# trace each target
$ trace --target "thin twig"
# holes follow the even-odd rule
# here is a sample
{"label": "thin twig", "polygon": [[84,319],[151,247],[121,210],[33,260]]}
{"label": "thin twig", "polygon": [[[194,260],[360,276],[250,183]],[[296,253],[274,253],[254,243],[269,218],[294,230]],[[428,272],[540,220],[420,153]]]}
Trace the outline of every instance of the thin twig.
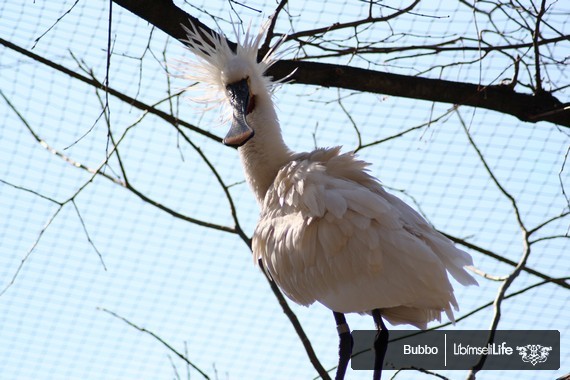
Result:
{"label": "thin twig", "polygon": [[532,245],[539,242],[556,239],[570,239],[570,235],[568,234],[562,234],[558,235],[554,235],[546,236],[539,238],[530,241],[531,246]]}
{"label": "thin twig", "polygon": [[381,144],[405,135],[409,133],[429,126],[441,120],[456,110],[460,106],[454,106],[445,112],[441,115],[434,119],[431,118],[426,122],[416,126],[411,127],[403,131],[398,133],[369,143],[363,144],[357,149],[354,151],[356,152],[365,148]]}
{"label": "thin twig", "polygon": [[30,189],[17,185],[14,184],[0,178],[0,182],[4,184],[12,187],[18,190],[30,193],[45,200],[49,201],[58,205],[62,205],[62,203],[52,198],[38,192],[34,190]]}
{"label": "thin twig", "polygon": [[508,276],[500,276],[492,275],[478,268],[474,267],[470,267],[469,270],[474,273],[486,279],[493,281],[501,282],[506,280]]}
{"label": "thin twig", "polygon": [[565,153],[563,161],[560,169],[558,173],[558,177],[562,193],[566,201],[567,206],[570,211],[570,198],[565,189],[564,180],[563,182],[562,175],[563,174],[570,152],[570,145],[569,145]]}
{"label": "thin twig", "polygon": [[533,228],[528,230],[529,236],[533,234],[547,225],[555,221],[563,218],[569,215],[570,215],[570,211],[568,211],[561,213],[562,214],[550,218]]}
{"label": "thin twig", "polygon": [[49,32],[66,16],[68,15],[79,2],[79,0],[76,0],[74,4],[65,12],[44,32],[38,37],[34,40],[34,44],[32,45],[32,49],[34,49],[39,41]]}
{"label": "thin twig", "polygon": [[72,199],[71,202],[74,207],[74,208],[79,219],[81,225],[88,241],[97,254],[103,267],[106,272],[107,268],[103,259],[103,257],[99,250],[96,247],[92,239],[91,238],[86,226],[86,225],[75,201],[75,199]]}
{"label": "thin twig", "polygon": [[361,134],[357,125],[355,121],[352,116],[345,107],[342,101],[340,94],[340,89],[337,89],[337,102],[343,112],[349,120],[356,133],[357,137],[358,144],[356,148],[355,147],[354,152],[356,152],[362,148],[362,141]]}
{"label": "thin twig", "polygon": [[325,34],[331,31],[348,28],[354,28],[366,24],[384,22],[395,18],[412,10],[421,0],[415,0],[412,4],[387,16],[377,17],[368,17],[360,20],[343,23],[334,23],[329,26],[307,30],[291,34],[287,36],[286,40],[294,40],[303,37],[307,37],[314,38],[316,35]]}
{"label": "thin twig", "polygon": [[[469,242],[464,239],[459,238],[441,231],[438,231],[449,239],[453,241],[454,243],[459,244],[465,247],[483,254],[499,261],[515,267],[518,266],[516,262],[509,259],[489,250]],[[545,280],[549,280],[552,278],[545,274],[527,266],[522,269],[528,273],[543,279]],[[558,281],[554,280],[553,282],[562,287],[566,289],[570,289],[570,284],[563,281]]]}
{"label": "thin twig", "polygon": [[[415,370],[422,373],[433,376],[437,378],[445,380],[449,380],[449,378],[447,377],[432,371],[424,369],[424,368],[413,367],[409,367],[407,368],[402,368],[402,370]],[[391,378],[394,379],[396,378],[396,374],[401,373],[401,371],[397,371],[397,373]]]}
{"label": "thin twig", "polygon": [[125,318],[121,316],[116,313],[105,308],[96,308],[111,315],[116,318],[121,320],[130,326],[138,330],[151,336],[157,340],[170,350],[173,353],[181,359],[187,364],[193,368],[199,373],[206,379],[209,380],[210,378],[208,375],[192,362],[184,355],[178,351],[174,348],[168,343],[159,336],[153,332],[137,325]]}
{"label": "thin twig", "polygon": [[32,253],[35,249],[39,243],[45,232],[55,219],[61,210],[63,209],[64,205],[60,205],[57,209],[55,213],[53,213],[44,226],[40,231],[36,239],[30,248],[21,260],[18,266],[11,279],[8,283],[0,292],[0,297],[14,284],[24,265],[28,260]]}
{"label": "thin twig", "polygon": [[543,16],[546,10],[546,0],[542,0],[540,9],[536,17],[536,22],[535,27],[532,38],[533,40],[534,55],[535,61],[535,69],[536,93],[539,93],[543,91],[541,73],[541,69],[539,44],[538,42],[540,38],[540,24]]}

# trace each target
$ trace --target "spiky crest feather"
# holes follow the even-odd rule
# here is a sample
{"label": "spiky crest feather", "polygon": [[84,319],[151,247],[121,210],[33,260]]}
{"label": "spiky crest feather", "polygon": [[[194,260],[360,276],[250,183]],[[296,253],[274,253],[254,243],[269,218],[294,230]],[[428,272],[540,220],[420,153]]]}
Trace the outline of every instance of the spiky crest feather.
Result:
{"label": "spiky crest feather", "polygon": [[[284,52],[277,52],[278,48],[284,41],[286,35],[282,36],[268,51],[260,62],[257,62],[258,51],[271,23],[270,17],[262,25],[257,34],[251,34],[251,23],[245,32],[242,39],[238,29],[234,28],[237,42],[237,47],[235,52],[231,49],[225,36],[221,31],[213,35],[189,21],[189,27],[182,25],[187,35],[187,39],[182,41],[188,49],[195,55],[195,59],[183,61],[181,65],[182,78],[198,82],[198,86],[187,87],[186,90],[199,90],[203,94],[189,97],[194,101],[208,105],[207,110],[220,106],[222,107],[221,119],[224,124],[231,118],[231,110],[226,93],[226,86],[231,83],[245,78],[235,76],[239,73],[246,71],[251,73],[253,91],[266,91],[271,96],[276,85],[282,83],[286,78],[276,82],[264,75],[268,68],[278,60]],[[247,66],[245,71],[243,65]]]}

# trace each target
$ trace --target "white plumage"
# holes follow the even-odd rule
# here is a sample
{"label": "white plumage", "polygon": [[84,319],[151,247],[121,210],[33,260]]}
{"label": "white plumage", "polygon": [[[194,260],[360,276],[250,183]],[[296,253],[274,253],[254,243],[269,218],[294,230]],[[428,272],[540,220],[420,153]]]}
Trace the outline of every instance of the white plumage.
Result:
{"label": "white plumage", "polygon": [[463,268],[472,264],[472,259],[429,225],[419,214],[398,198],[386,192],[375,178],[369,175],[366,168],[369,164],[359,160],[351,153],[340,154],[340,147],[318,150],[308,153],[292,153],[284,143],[272,100],[273,82],[263,74],[277,58],[274,47],[258,64],[257,53],[267,27],[267,22],[255,37],[248,32],[243,41],[239,41],[236,52],[231,50],[224,37],[211,37],[208,33],[194,28],[188,30],[187,46],[199,58],[186,67],[184,76],[207,85],[206,95],[198,100],[228,104],[226,115],[232,120],[232,128],[226,137],[225,143],[238,146],[246,177],[261,207],[260,219],[253,237],[254,261],[260,259],[274,280],[288,297],[299,304],[308,306],[316,301],[339,313],[357,312],[366,314],[377,308],[391,324],[408,323],[424,329],[429,321],[440,320],[442,311],[453,321],[453,310],[458,308],[448,274],[464,285],[478,284]]}

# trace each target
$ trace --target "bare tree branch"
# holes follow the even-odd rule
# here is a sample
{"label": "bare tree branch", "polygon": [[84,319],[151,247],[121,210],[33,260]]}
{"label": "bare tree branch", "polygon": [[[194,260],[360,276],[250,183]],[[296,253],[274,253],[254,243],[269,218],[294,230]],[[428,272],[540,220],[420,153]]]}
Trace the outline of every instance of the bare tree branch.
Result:
{"label": "bare tree branch", "polygon": [[271,40],[274,35],[274,30],[276,22],[280,13],[288,2],[288,0],[280,0],[279,4],[276,9],[272,17],[271,23],[268,28],[266,38],[263,44],[260,48],[259,55],[261,56],[265,56],[267,52],[268,52],[270,48]]}
{"label": "bare tree branch", "polygon": [[[401,75],[348,66],[316,62],[282,60],[275,63],[268,71],[268,75],[281,79],[296,70],[291,77],[293,82],[328,87],[335,87],[360,91],[439,102],[464,105],[492,110],[511,115],[527,122],[547,121],[560,125],[570,127],[570,107],[559,100],[549,93],[543,92],[535,95],[516,92],[506,86],[497,85],[483,86],[476,84]],[[178,40],[184,40],[186,36],[181,26],[191,22],[212,34],[216,33],[167,0],[158,1],[152,0],[113,0],[119,5],[139,16]],[[235,47],[235,43],[229,42],[230,46]]]}
{"label": "bare tree branch", "polygon": [[31,58],[34,60],[76,79],[77,79],[96,88],[108,90],[109,94],[141,110],[146,111],[155,115],[170,123],[177,123],[182,126],[211,139],[217,142],[222,142],[221,138],[191,124],[182,120],[177,119],[173,116],[156,108],[156,105],[148,105],[112,88],[106,89],[104,85],[96,79],[86,77],[36,54],[8,41],[0,38],[0,44]]}

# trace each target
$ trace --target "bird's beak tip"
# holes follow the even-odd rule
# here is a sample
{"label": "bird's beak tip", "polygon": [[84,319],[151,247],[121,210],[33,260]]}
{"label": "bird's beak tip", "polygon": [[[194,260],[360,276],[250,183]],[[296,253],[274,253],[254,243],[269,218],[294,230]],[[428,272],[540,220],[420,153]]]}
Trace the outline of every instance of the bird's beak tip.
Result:
{"label": "bird's beak tip", "polygon": [[238,147],[242,146],[254,136],[254,132],[251,128],[247,127],[244,131],[238,132],[234,127],[232,122],[232,127],[228,133],[223,140],[223,144],[227,146]]}

